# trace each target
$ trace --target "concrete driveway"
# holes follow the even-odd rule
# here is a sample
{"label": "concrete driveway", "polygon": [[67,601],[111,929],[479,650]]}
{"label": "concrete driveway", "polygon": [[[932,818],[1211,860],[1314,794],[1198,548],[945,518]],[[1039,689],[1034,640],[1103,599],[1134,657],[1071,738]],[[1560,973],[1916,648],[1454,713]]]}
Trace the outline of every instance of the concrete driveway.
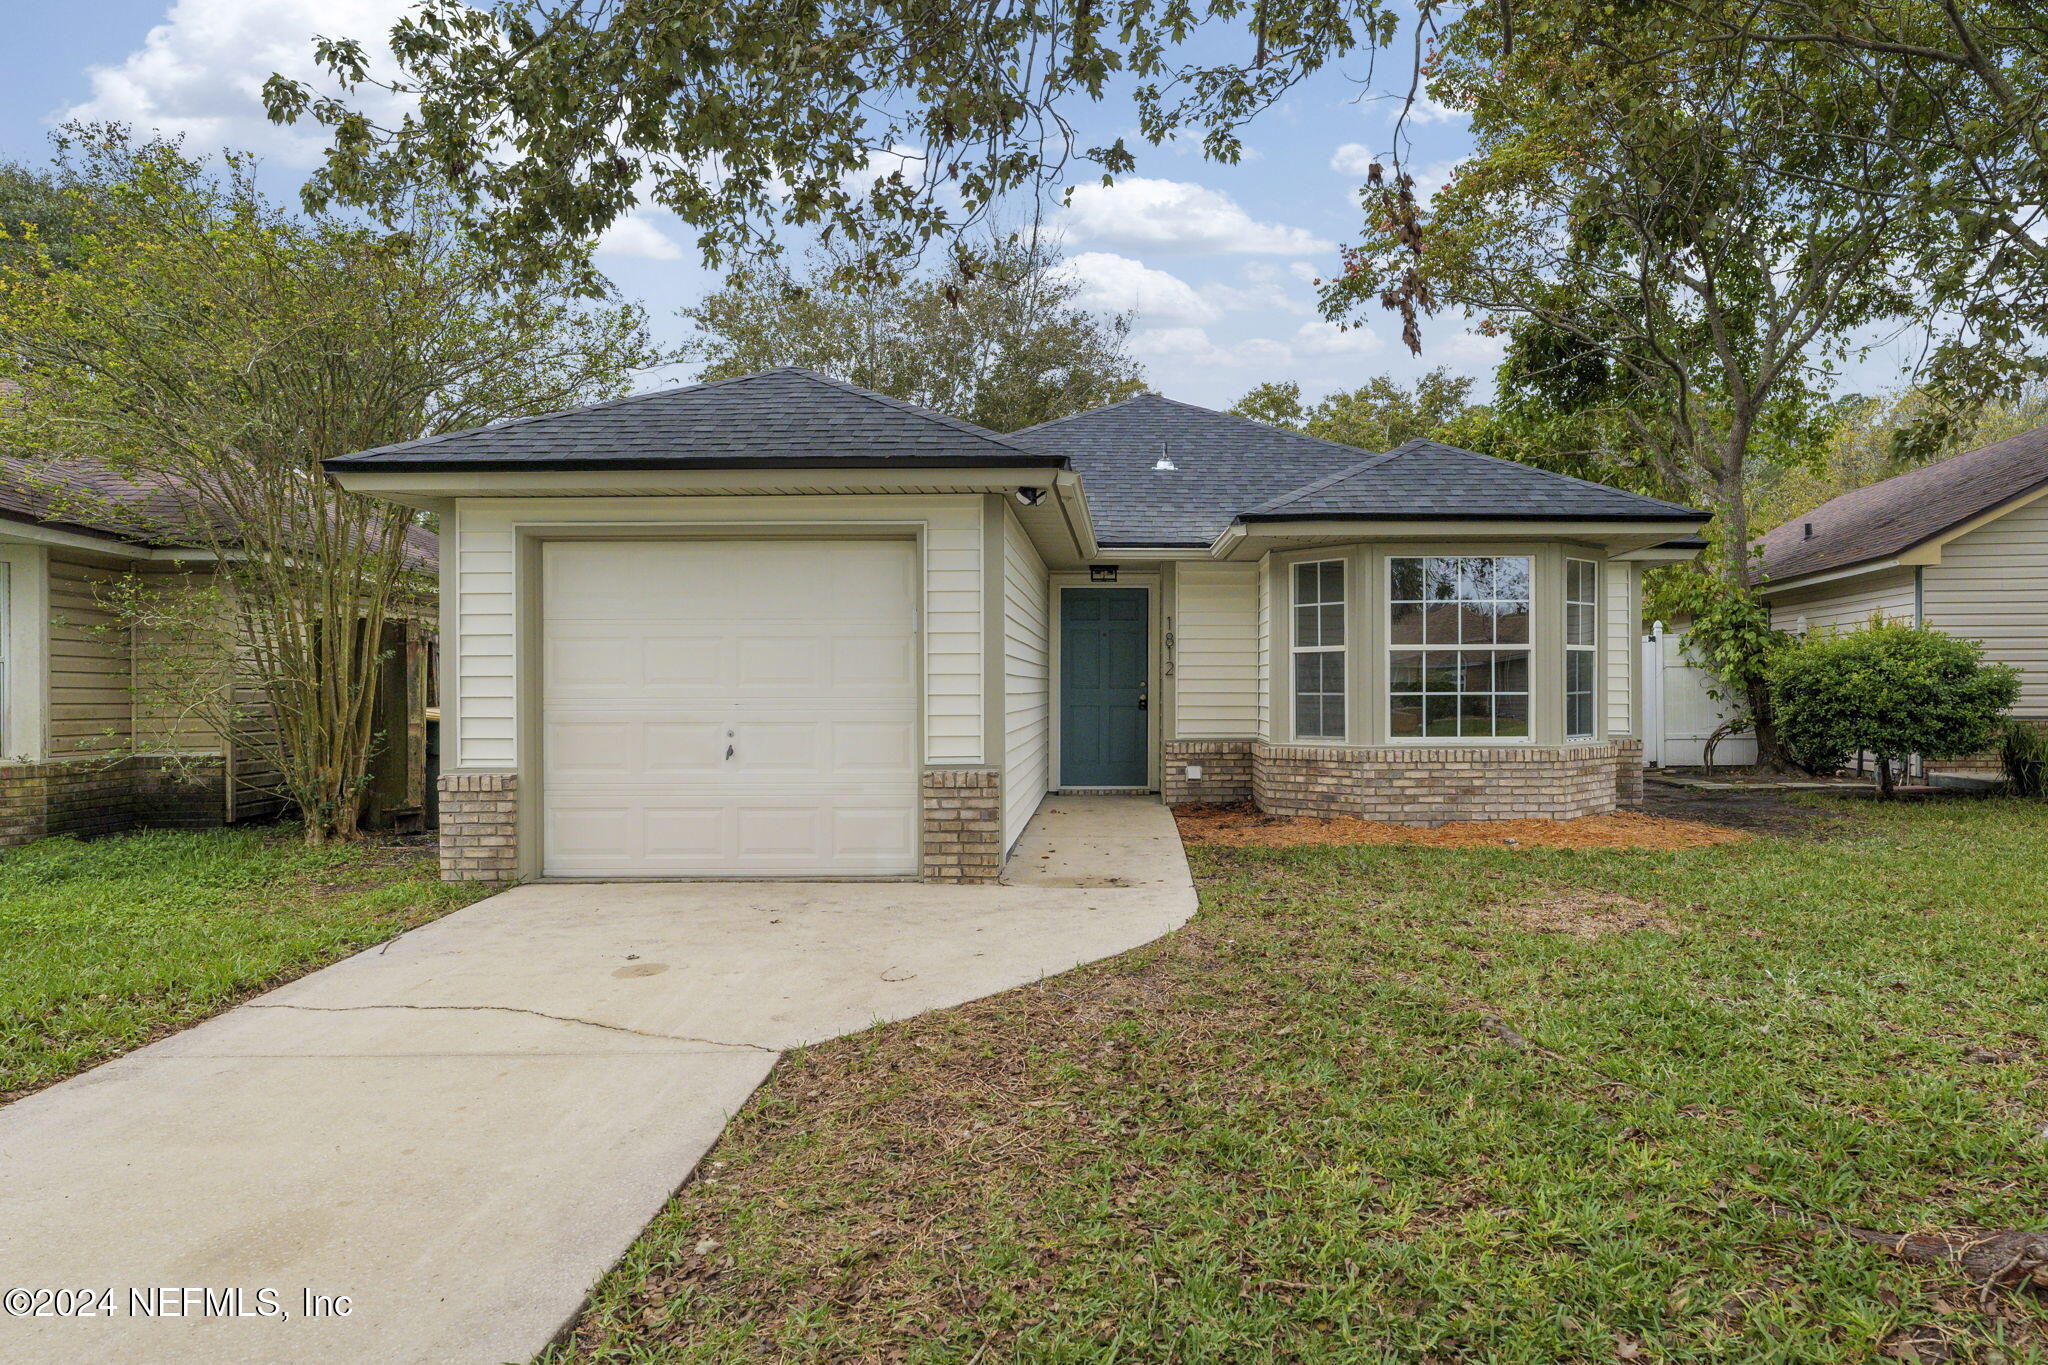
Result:
{"label": "concrete driveway", "polygon": [[0,1358],[9,1361],[526,1361],[574,1315],[588,1290],[682,1181],[784,1049],[1007,989],[1142,944],[1184,923],[1196,899],[1169,812],[1146,799],[1050,798],[1019,845],[1005,886],[747,883],[534,884],[494,897],[0,1111],[0,1288],[112,1291],[87,1317],[0,1317]]}

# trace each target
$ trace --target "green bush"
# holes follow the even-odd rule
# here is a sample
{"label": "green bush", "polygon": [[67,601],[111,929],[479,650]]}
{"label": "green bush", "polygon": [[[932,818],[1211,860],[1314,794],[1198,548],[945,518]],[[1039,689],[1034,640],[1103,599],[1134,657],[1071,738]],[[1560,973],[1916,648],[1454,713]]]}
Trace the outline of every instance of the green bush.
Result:
{"label": "green bush", "polygon": [[1780,734],[1791,749],[1802,755],[1845,755],[1865,750],[1877,756],[1881,794],[1892,795],[1891,762],[1916,754],[1926,759],[1954,758],[1988,749],[1997,739],[2001,714],[2015,702],[2018,676],[2010,666],[1985,663],[1981,646],[1925,626],[1914,626],[1881,618],[1847,632],[1813,635],[1779,653],[1769,666],[1768,686]]}
{"label": "green bush", "polygon": [[2002,724],[1999,735],[2000,758],[2009,791],[2014,795],[2036,799],[2048,794],[2048,730],[2023,720],[2008,718]]}

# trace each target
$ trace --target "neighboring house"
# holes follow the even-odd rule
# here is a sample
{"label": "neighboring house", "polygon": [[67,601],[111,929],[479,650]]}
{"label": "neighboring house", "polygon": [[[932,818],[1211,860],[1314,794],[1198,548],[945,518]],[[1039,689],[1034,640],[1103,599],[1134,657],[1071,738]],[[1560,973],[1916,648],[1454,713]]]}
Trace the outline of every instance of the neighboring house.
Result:
{"label": "neighboring house", "polygon": [[1690,556],[1702,512],[1424,441],[1376,455],[1151,395],[1006,436],[796,369],[782,369],[382,448],[327,462],[344,486],[440,514],[442,557],[443,872],[456,878],[687,876],[992,878],[1048,790],[1159,791],[1167,801],[1255,801],[1267,811],[1430,821],[1603,813],[1640,790],[1635,678],[1640,565]]}
{"label": "neighboring house", "polygon": [[[165,716],[138,672],[150,658],[107,606],[107,592],[122,580],[138,578],[171,592],[212,573],[212,553],[190,545],[160,543],[142,528],[176,523],[174,500],[163,485],[133,482],[93,463],[0,457],[0,848],[51,834],[98,834],[136,827],[196,827],[276,816],[284,807],[276,771],[262,757],[256,719],[240,734],[222,736],[190,720]],[[422,807],[425,791],[424,698],[430,634],[425,624],[398,621],[388,631],[388,645],[405,664],[390,671],[384,728],[399,738],[382,754],[373,784],[377,814],[397,820]],[[414,533],[413,554],[421,568],[434,568],[435,538],[423,529]],[[262,715],[262,698],[251,690],[242,700],[253,717]]]}
{"label": "neighboring house", "polygon": [[2048,500],[2048,427],[2043,427],[1845,493],[1769,532],[1762,541],[1762,594],[1771,609],[1773,623],[1796,632],[1858,625],[1881,613],[1892,619],[1926,624],[1982,643],[1989,658],[2018,668],[2022,687],[2013,714],[2048,721]]}

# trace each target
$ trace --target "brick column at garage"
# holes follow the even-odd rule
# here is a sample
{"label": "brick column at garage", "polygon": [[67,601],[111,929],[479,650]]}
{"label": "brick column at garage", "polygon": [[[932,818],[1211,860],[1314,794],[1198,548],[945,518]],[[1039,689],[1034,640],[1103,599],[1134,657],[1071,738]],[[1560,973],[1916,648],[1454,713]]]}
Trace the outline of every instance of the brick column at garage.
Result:
{"label": "brick column at garage", "polygon": [[508,883],[518,879],[518,798],[516,774],[504,772],[450,772],[439,777],[439,842],[442,880]]}
{"label": "brick column at garage", "polygon": [[997,879],[1002,862],[1001,770],[990,768],[930,769],[923,774],[921,786],[922,824],[921,874],[924,881],[948,883],[987,883]]}

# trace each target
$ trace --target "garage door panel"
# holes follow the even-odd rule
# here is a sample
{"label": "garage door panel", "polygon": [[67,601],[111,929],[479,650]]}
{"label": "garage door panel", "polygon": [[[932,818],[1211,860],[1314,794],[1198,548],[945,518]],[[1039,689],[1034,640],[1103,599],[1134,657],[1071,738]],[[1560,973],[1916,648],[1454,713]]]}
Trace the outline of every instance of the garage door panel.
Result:
{"label": "garage door panel", "polygon": [[904,541],[780,542],[551,542],[543,551],[545,868],[566,875],[905,875],[918,864],[919,658],[914,626],[918,559]]}

